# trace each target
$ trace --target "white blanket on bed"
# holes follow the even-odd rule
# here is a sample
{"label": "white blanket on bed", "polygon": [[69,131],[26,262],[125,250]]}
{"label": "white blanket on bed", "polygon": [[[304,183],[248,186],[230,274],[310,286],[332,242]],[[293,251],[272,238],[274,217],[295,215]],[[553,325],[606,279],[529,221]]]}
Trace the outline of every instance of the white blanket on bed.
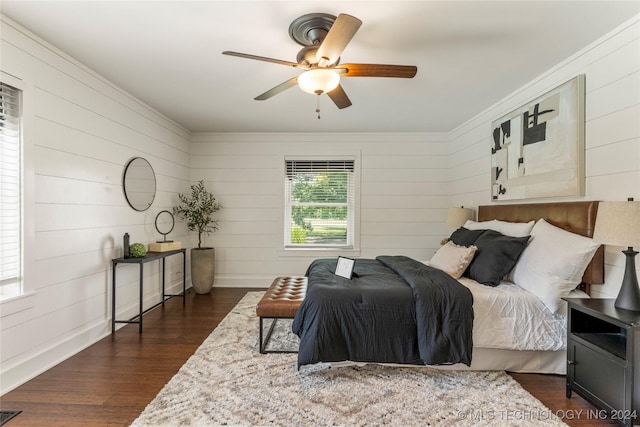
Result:
{"label": "white blanket on bed", "polygon": [[[551,313],[541,301],[533,294],[509,282],[504,282],[495,287],[489,287],[463,277],[458,280],[472,292],[474,300],[474,308],[473,343],[474,347],[519,350],[557,350],[566,349],[566,310],[558,314]],[[575,296],[587,297],[584,293]]]}

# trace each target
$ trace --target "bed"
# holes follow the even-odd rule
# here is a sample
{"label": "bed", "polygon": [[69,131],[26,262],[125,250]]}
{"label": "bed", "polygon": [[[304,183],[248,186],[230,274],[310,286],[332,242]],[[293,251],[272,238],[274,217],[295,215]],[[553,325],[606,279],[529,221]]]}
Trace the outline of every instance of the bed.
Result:
{"label": "bed", "polygon": [[[401,256],[380,256],[373,259],[357,259],[354,268],[357,277],[347,279],[334,275],[336,259],[318,259],[309,266],[307,294],[294,319],[293,330],[300,338],[298,366],[327,363],[337,366],[356,363],[373,363],[434,366],[444,369],[501,370],[515,372],[566,373],[566,304],[560,298],[568,296],[586,297],[591,284],[604,283],[604,252],[591,240],[598,206],[598,201],[576,202],[479,206],[477,221],[471,221],[451,235],[451,241],[438,250],[432,259],[423,261]],[[465,273],[453,273],[435,260],[443,255]],[[466,265],[459,265],[458,255],[467,259]]]}

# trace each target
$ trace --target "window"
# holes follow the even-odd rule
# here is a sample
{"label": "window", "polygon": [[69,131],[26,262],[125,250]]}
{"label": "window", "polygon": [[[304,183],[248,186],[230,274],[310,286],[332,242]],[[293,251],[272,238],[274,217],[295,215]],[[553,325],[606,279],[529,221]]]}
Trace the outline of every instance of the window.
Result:
{"label": "window", "polygon": [[20,164],[20,136],[21,130],[20,107],[20,90],[0,82],[0,297],[20,292],[21,256],[21,235]]}
{"label": "window", "polygon": [[350,249],[354,247],[355,194],[354,159],[343,160],[285,160],[285,248],[337,248]]}

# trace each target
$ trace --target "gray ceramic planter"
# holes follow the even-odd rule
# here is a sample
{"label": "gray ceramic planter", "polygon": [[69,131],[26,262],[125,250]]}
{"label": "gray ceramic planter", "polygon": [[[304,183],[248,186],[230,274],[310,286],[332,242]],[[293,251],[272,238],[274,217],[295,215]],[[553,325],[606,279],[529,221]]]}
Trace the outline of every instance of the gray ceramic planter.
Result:
{"label": "gray ceramic planter", "polygon": [[190,253],[191,255],[191,279],[193,288],[197,294],[206,294],[210,292],[214,283],[215,269],[215,248],[192,248]]}

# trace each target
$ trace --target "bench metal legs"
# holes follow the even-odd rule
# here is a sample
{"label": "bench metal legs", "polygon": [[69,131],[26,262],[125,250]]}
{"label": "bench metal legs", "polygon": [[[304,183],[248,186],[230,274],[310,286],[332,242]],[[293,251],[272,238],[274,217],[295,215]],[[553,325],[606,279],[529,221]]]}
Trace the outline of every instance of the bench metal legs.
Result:
{"label": "bench metal legs", "polygon": [[[267,317],[259,316],[259,348],[261,354],[274,353],[296,353],[299,351],[293,350],[267,350],[266,348],[270,340],[277,321],[278,319],[282,319],[282,317]],[[273,320],[265,337],[264,333],[264,319],[273,319]]]}

